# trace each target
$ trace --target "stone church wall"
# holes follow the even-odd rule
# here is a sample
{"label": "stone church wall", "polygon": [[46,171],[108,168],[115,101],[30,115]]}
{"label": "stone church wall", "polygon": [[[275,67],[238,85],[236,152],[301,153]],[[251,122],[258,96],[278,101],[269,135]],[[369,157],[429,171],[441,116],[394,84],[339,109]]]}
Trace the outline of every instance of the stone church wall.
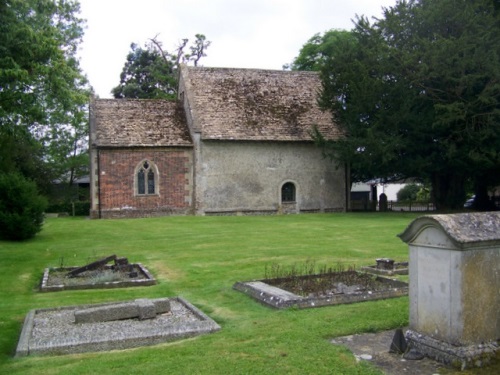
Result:
{"label": "stone church wall", "polygon": [[[345,210],[345,177],[343,168],[337,170],[331,161],[322,157],[321,152],[312,142],[258,142],[202,141],[200,145],[198,177],[196,179],[196,194],[201,195],[196,198],[196,213],[201,214],[261,214],[313,212],[333,212]],[[281,203],[281,188],[285,182],[292,182],[296,188],[296,201],[292,203]]]}
{"label": "stone church wall", "polygon": [[[102,149],[93,152],[93,168],[95,175],[92,190],[94,204],[91,211],[91,218],[112,218],[160,216],[174,214],[192,214],[192,149],[173,148],[165,149],[156,148],[139,149]],[[147,160],[155,164],[158,169],[158,194],[152,195],[138,195],[134,185],[134,177],[136,168],[142,160]]]}

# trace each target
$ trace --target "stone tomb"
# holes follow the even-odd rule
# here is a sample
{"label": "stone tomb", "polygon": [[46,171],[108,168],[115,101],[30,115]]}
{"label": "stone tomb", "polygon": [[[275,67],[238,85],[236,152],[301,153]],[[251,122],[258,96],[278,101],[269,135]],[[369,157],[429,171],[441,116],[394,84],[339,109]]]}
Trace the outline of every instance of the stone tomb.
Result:
{"label": "stone tomb", "polygon": [[71,306],[48,309],[41,309],[31,310],[26,317],[16,351],[16,357],[32,355],[55,355],[114,350],[131,348],[162,343],[214,332],[220,330],[220,326],[201,311],[187,301],[179,297],[174,298],[140,299],[129,301],[90,305]]}
{"label": "stone tomb", "polygon": [[409,269],[410,326],[406,336],[411,346],[423,354],[442,362],[463,368],[484,366],[498,354],[498,343],[500,333],[500,212],[490,213],[472,213],[423,216],[413,221],[399,237],[409,245]]}

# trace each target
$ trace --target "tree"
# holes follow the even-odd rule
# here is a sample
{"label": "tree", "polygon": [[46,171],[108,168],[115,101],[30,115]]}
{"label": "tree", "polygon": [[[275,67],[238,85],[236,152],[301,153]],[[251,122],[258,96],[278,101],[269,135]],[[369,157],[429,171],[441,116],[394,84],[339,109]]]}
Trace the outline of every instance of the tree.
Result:
{"label": "tree", "polygon": [[291,64],[284,65],[284,69],[303,71],[320,71],[326,61],[332,54],[336,48],[342,48],[343,45],[351,43],[355,43],[355,39],[350,31],[340,30],[329,30],[322,35],[318,33],[309,39],[302,47],[298,55]]}
{"label": "tree", "polygon": [[[84,21],[78,17],[79,3],[71,0],[0,0],[0,146],[0,172],[17,171],[29,178],[36,180],[39,186],[45,186],[56,176],[52,172],[64,173],[59,169],[54,167],[59,161],[50,164],[53,154],[62,153],[66,146],[67,139],[63,135],[67,129],[81,138],[86,138],[86,105],[88,98],[87,82],[80,69],[76,54],[83,32]],[[57,137],[62,142],[54,142]]]}
{"label": "tree", "polygon": [[406,201],[411,200],[415,201],[422,187],[419,185],[413,183],[409,184],[408,184],[402,188],[397,192],[397,200],[400,201]]}
{"label": "tree", "polygon": [[47,202],[45,198],[39,194],[36,183],[27,179],[18,173],[0,174],[0,238],[11,240],[24,240],[34,237],[36,233],[40,232],[43,224],[44,215],[44,211],[47,206]]}
{"label": "tree", "polygon": [[133,42],[131,45],[131,51],[128,55],[120,77],[120,84],[112,89],[112,93],[115,98],[138,98],[140,99],[151,98],[175,99],[177,91],[177,72],[179,64],[192,62],[196,67],[202,57],[206,56],[206,50],[211,44],[203,34],[196,34],[196,39],[193,46],[189,46],[191,53],[187,55],[184,50],[190,40],[184,38],[175,53],[170,53],[164,49],[162,43],[158,40],[156,36],[149,41],[143,49]]}
{"label": "tree", "polygon": [[438,209],[460,209],[465,199],[465,185],[472,184],[478,191],[486,192],[488,187],[500,183],[500,50],[498,2],[487,0],[470,1],[462,0],[401,0],[393,7],[384,10],[384,16],[372,24],[364,17],[358,18],[352,33],[356,42],[331,45],[321,69],[323,85],[320,105],[331,110],[346,136],[335,142],[326,141],[316,134],[318,142],[328,148],[327,152],[343,162],[349,162],[358,179],[383,178],[387,180],[414,177],[431,182],[433,198]]}
{"label": "tree", "polygon": [[127,60],[120,76],[120,84],[112,89],[112,93],[115,98],[136,98],[140,99],[151,98],[175,98],[176,87],[175,89],[176,80],[174,76],[174,65],[170,60],[165,61],[158,50],[149,48],[144,49],[133,43],[131,45],[131,51],[127,56]]}

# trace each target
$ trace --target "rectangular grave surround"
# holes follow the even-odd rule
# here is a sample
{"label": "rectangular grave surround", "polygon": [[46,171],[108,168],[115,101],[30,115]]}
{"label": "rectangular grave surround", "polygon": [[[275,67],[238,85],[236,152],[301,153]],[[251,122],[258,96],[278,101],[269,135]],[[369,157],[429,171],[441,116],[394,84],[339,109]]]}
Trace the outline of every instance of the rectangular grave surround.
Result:
{"label": "rectangular grave surround", "polygon": [[[63,284],[55,285],[48,285],[49,276],[51,271],[65,271],[69,272],[80,267],[50,268],[46,268],[39,289],[42,292],[53,292],[67,290],[94,289],[100,289],[119,288],[141,286],[150,286],[156,284],[156,280],[148,270],[141,263],[131,264],[138,273],[139,273],[140,277],[124,281],[114,281],[99,283],[92,283],[77,285],[67,285]],[[112,266],[103,266],[103,270],[112,270]]]}
{"label": "rectangular grave surround", "polygon": [[408,284],[401,281],[385,278],[379,276],[378,280],[388,284],[387,290],[375,291],[369,291],[361,293],[351,294],[339,294],[331,296],[319,297],[303,297],[268,284],[267,285],[266,280],[258,280],[243,282],[238,282],[233,285],[233,288],[246,294],[266,305],[279,309],[283,309],[292,307],[301,308],[300,309],[353,303],[383,299],[394,298],[408,295]]}
{"label": "rectangular grave surround", "polygon": [[[218,331],[221,327],[203,312],[181,297],[168,298],[170,309],[169,313],[159,314],[154,319],[128,319],[91,323],[75,323],[75,312],[84,309],[115,305],[130,302],[125,301],[101,304],[71,306],[31,310],[26,316],[16,352],[17,357],[32,355],[57,355],[90,352],[125,349],[168,342]],[[154,302],[162,299],[150,300]]]}

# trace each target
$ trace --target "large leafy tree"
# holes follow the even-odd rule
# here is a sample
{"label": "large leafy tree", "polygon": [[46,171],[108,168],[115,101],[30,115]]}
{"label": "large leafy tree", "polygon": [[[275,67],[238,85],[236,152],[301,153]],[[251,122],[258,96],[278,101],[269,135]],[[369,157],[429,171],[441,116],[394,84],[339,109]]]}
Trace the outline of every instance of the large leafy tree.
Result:
{"label": "large leafy tree", "polygon": [[210,45],[210,43],[203,34],[196,34],[196,38],[193,45],[189,46],[189,53],[184,52],[189,40],[184,38],[175,52],[169,52],[163,48],[162,44],[157,37],[150,39],[143,48],[134,43],[131,44],[131,51],[127,56],[120,78],[120,84],[112,89],[112,93],[115,98],[126,98],[151,99],[156,98],[175,99],[177,91],[177,71],[180,63],[193,63],[196,67],[202,57],[206,56],[206,50]]}
{"label": "large leafy tree", "polygon": [[[79,146],[87,137],[87,111],[88,91],[87,82],[80,69],[76,54],[83,32],[84,21],[78,17],[80,3],[70,0],[0,0],[0,171],[4,173],[11,172],[20,172],[23,176],[35,180],[39,187],[45,187],[54,178],[67,174],[70,170],[61,167],[74,155],[74,147],[68,152],[68,134],[79,138]],[[85,154],[85,147],[79,147],[77,153]]]}
{"label": "large leafy tree", "polygon": [[291,64],[286,64],[282,67],[285,69],[305,71],[319,71],[323,67],[325,63],[332,55],[336,49],[343,48],[345,44],[355,43],[355,38],[350,31],[333,29],[321,34],[316,34],[307,41],[300,50],[298,55]]}
{"label": "large leafy tree", "polygon": [[465,198],[465,186],[470,183],[475,189],[481,208],[487,208],[487,188],[500,184],[500,49],[498,1],[484,0],[401,0],[393,7],[386,9],[382,18],[371,23],[364,17],[358,18],[352,33],[354,39],[346,38],[330,45],[321,68],[323,87],[321,98],[322,106],[331,110],[346,136],[335,142],[324,141],[319,133],[316,138],[327,147],[329,153],[351,164],[357,179],[417,177],[431,182],[435,201],[439,209],[455,209],[461,207]]}

